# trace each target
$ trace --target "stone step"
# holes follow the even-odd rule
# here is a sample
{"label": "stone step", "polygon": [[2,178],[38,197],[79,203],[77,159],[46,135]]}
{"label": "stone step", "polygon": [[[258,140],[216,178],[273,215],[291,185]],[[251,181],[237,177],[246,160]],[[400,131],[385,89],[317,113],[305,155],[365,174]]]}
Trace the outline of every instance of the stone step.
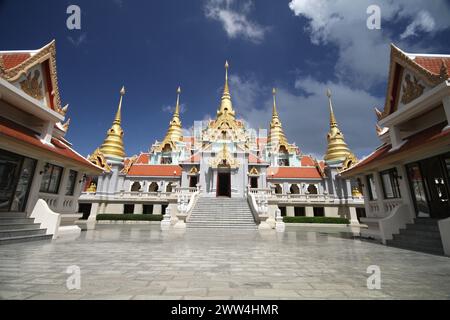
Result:
{"label": "stone step", "polygon": [[4,230],[0,231],[0,238],[4,239],[5,238],[10,238],[20,236],[42,235],[46,235],[46,229],[14,229],[10,230]]}
{"label": "stone step", "polygon": [[0,217],[0,225],[11,224],[31,223],[34,223],[34,219],[32,218],[18,218],[4,217]]}
{"label": "stone step", "polygon": [[407,224],[406,227],[407,230],[428,231],[426,232],[439,232],[439,228],[438,225],[417,224]]}
{"label": "stone step", "polygon": [[27,229],[40,229],[40,224],[38,223],[24,223],[20,224],[0,224],[0,231],[7,230]]}
{"label": "stone step", "polygon": [[7,212],[3,213],[0,213],[0,218],[26,218],[27,216],[27,214],[26,213],[18,212]]}
{"label": "stone step", "polygon": [[444,254],[443,249],[441,248],[431,247],[412,244],[409,242],[400,241],[396,240],[387,240],[387,245],[390,246],[403,249],[422,252],[427,253],[442,255]]}
{"label": "stone step", "polygon": [[392,236],[394,241],[398,241],[408,243],[412,245],[426,246],[429,247],[442,248],[442,242],[440,238],[428,238],[418,237],[407,235],[397,234]]}
{"label": "stone step", "polygon": [[401,229],[399,235],[402,235],[412,237],[425,238],[436,239],[440,240],[441,238],[440,233],[436,231],[423,230],[407,229]]}
{"label": "stone step", "polygon": [[432,225],[437,226],[438,224],[438,219],[419,218],[417,218],[415,219],[414,220],[414,224],[417,225]]}
{"label": "stone step", "polygon": [[247,226],[229,225],[222,225],[204,224],[201,224],[197,225],[187,225],[187,228],[192,229],[196,228],[213,229],[234,229],[253,230],[257,230],[257,228],[255,225],[251,226]]}
{"label": "stone step", "polygon": [[45,235],[33,235],[23,236],[19,236],[4,238],[0,238],[0,245],[10,244],[15,243],[26,242],[33,241],[50,240],[52,239],[52,235],[48,235],[44,234]]}

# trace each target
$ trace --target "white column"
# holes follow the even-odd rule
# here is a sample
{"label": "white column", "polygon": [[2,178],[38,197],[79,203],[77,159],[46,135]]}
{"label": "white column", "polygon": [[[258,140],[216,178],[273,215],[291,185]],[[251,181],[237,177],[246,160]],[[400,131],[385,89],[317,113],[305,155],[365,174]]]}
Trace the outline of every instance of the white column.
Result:
{"label": "white column", "polygon": [[286,206],[286,216],[290,216],[291,217],[295,216],[295,210],[293,206]]}
{"label": "white column", "polygon": [[143,214],[143,204],[135,204],[134,207],[134,212],[132,213],[137,214]]}
{"label": "white column", "polygon": [[70,171],[70,169],[68,168],[63,168],[62,176],[59,187],[58,192],[58,196],[57,200],[56,207],[58,211],[64,211],[63,203],[65,198],[66,188]]}
{"label": "white column", "polygon": [[46,161],[40,160],[38,160],[36,166],[32,182],[30,187],[26,209],[27,216],[30,215],[39,197],[39,190],[40,188],[43,175],[39,173],[44,170],[44,168]]}
{"label": "white column", "polygon": [[49,121],[43,125],[43,128],[41,132],[40,138],[41,142],[45,143],[46,144],[51,144],[51,141],[53,129],[54,124],[50,121]]}
{"label": "white column", "polygon": [[313,217],[314,215],[313,207],[305,207],[305,216],[309,217]]}
{"label": "white column", "polygon": [[391,150],[395,150],[401,147],[403,142],[400,135],[400,129],[396,126],[394,125],[389,128],[390,138],[392,146]]}
{"label": "white column", "polygon": [[400,165],[396,167],[399,177],[399,186],[401,194],[401,198],[405,204],[409,205],[409,210],[412,219],[416,218],[413,201],[410,191],[410,188],[408,182],[408,178],[407,171],[404,165]]}
{"label": "white column", "polygon": [[377,201],[380,212],[384,216],[386,216],[386,214],[384,206],[384,190],[383,190],[381,178],[378,172],[374,172],[371,174],[373,174],[375,185],[377,197]]}
{"label": "white column", "polygon": [[450,129],[450,96],[445,96],[442,101],[444,109],[446,116],[447,121],[447,125],[443,130],[443,131],[449,129]]}

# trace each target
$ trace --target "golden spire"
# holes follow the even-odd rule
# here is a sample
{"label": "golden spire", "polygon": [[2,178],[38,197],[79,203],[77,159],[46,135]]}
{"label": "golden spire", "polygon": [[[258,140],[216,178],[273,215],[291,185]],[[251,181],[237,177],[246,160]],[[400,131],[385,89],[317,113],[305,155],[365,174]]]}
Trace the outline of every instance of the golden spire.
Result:
{"label": "golden spire", "polygon": [[331,97],[331,89],[327,89],[327,95],[329,104],[330,120],[330,130],[327,136],[328,145],[326,153],[323,159],[327,162],[337,162],[344,161],[350,156],[354,157],[353,153],[349,149],[344,139],[344,136],[338,127],[338,125],[334,114]]}
{"label": "golden spire", "polygon": [[180,97],[181,89],[179,86],[177,89],[177,96],[175,110],[172,119],[169,123],[169,127],[165,137],[162,143],[161,144],[161,148],[164,148],[165,145],[169,143],[172,147],[175,147],[175,142],[177,141],[181,141],[182,139],[182,125],[180,117]]}
{"label": "golden spire", "polygon": [[233,110],[229,88],[228,81],[228,71],[229,65],[227,60],[225,63],[225,83],[223,93],[221,100],[221,104],[219,109],[217,113],[217,118],[221,117],[222,116],[230,116],[233,120],[235,116],[235,111]]}
{"label": "golden spire", "polygon": [[120,99],[117,111],[112,125],[110,129],[108,130],[106,139],[100,148],[100,152],[108,159],[123,161],[125,154],[123,140],[123,131],[121,127],[121,112],[123,96],[125,95],[125,89],[123,86],[120,92]]}
{"label": "golden spire", "polygon": [[274,145],[278,144],[287,147],[288,143],[283,130],[280,118],[279,117],[277,110],[276,101],[276,90],[274,87],[272,91],[273,97],[273,106],[272,119],[270,125],[270,129],[268,139],[268,144]]}

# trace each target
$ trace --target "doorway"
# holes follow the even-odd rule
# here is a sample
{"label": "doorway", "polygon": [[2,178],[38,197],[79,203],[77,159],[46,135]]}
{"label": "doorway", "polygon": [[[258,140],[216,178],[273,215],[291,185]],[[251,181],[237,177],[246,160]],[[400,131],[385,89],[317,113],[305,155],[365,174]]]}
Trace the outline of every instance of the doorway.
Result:
{"label": "doorway", "polygon": [[190,176],[189,181],[189,187],[191,187],[192,188],[197,186],[198,180],[197,176]]}
{"label": "doorway", "polygon": [[251,177],[250,180],[250,187],[253,188],[258,188],[258,177]]}
{"label": "doorway", "polygon": [[220,196],[231,197],[231,173],[229,172],[218,172],[217,175],[217,189],[216,196],[218,197]]}
{"label": "doorway", "polygon": [[406,166],[409,178],[409,182],[412,196],[414,200],[416,212],[418,218],[424,217],[429,217],[435,219],[442,219],[450,216],[449,184],[448,171],[450,160],[450,154],[448,154],[423,160],[417,163],[413,163]]}

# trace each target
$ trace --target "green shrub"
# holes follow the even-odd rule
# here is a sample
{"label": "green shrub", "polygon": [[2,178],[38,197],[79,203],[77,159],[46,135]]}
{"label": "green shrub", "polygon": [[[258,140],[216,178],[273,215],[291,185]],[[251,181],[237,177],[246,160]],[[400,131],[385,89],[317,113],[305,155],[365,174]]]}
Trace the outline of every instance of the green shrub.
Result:
{"label": "green shrub", "polygon": [[163,215],[144,214],[98,214],[96,217],[97,221],[103,220],[124,221],[160,221],[163,219]]}
{"label": "green shrub", "polygon": [[282,218],[285,223],[314,223],[335,224],[348,224],[350,223],[348,219],[344,218],[334,217],[306,217],[302,216],[294,217],[288,217],[286,216]]}

